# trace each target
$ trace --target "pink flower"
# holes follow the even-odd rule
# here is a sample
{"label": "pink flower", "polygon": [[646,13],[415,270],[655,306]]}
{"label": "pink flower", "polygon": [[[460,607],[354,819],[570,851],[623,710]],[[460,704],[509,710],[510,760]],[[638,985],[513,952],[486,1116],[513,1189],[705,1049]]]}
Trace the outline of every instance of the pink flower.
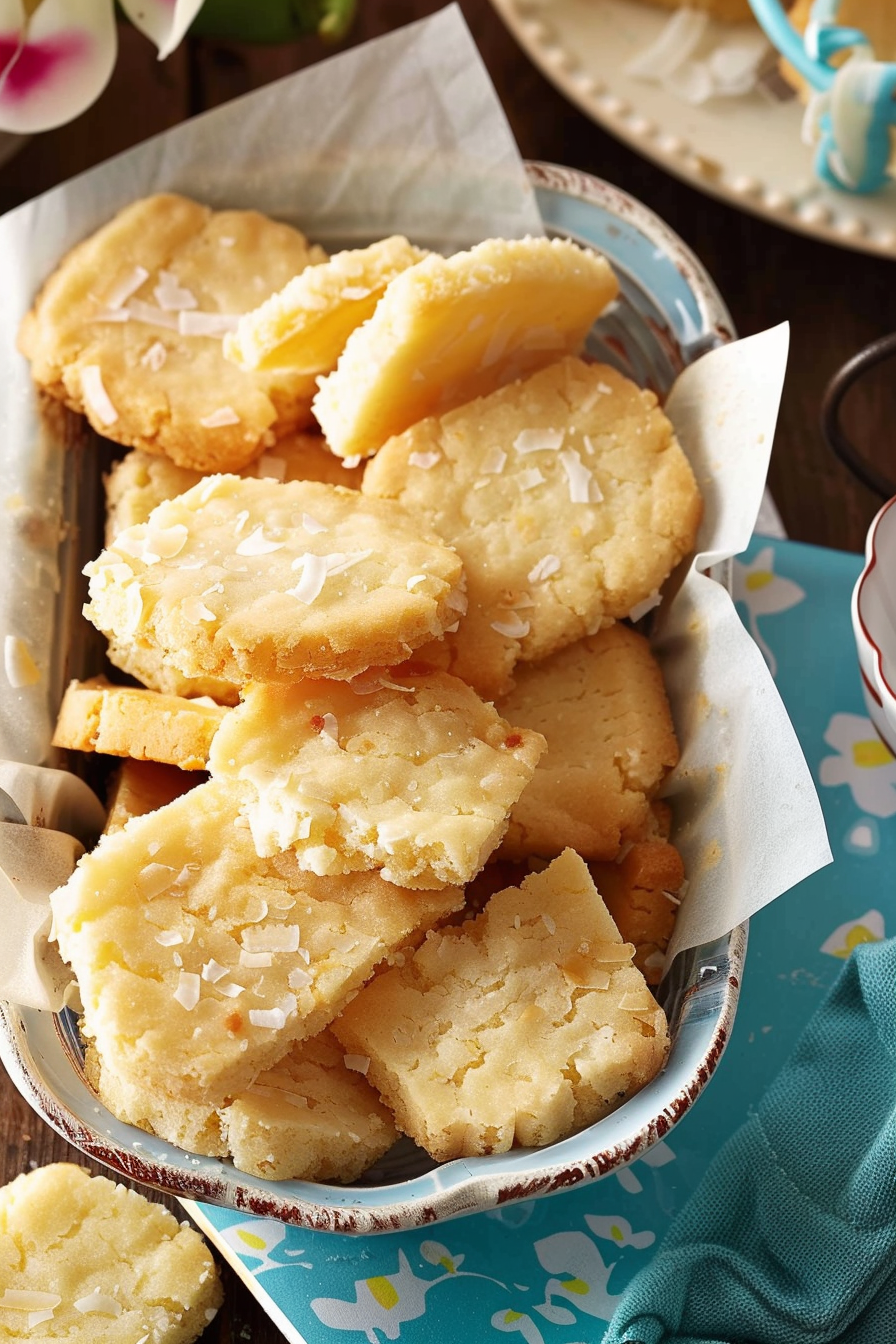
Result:
{"label": "pink flower", "polygon": [[[113,0],[4,0],[0,0],[0,130],[25,134],[52,128],[74,119],[99,96],[111,76],[117,53],[117,35]],[[175,49],[201,6],[203,0],[122,0],[122,8],[137,28],[158,45],[160,60]]]}

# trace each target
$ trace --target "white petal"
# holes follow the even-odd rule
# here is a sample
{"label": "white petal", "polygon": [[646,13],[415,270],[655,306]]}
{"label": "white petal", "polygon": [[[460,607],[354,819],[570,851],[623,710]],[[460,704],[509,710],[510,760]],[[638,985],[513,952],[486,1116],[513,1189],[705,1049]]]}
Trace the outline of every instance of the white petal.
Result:
{"label": "white petal", "polygon": [[176,49],[196,15],[202,7],[203,0],[176,0],[173,4],[168,0],[121,0],[121,6],[135,27],[154,42],[159,50],[159,60],[164,59]]}
{"label": "white petal", "polygon": [[[117,37],[112,0],[43,0],[30,20],[25,40],[4,71],[0,85],[0,130],[26,134],[50,129],[74,119],[97,99],[111,76],[117,52]],[[6,0],[0,6],[0,32],[14,26],[21,7]]]}

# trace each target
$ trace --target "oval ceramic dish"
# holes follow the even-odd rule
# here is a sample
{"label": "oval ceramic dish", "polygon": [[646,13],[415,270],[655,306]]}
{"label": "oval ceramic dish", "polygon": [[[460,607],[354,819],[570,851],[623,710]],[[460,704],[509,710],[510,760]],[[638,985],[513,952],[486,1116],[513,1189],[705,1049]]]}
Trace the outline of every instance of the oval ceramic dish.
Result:
{"label": "oval ceramic dish", "polygon": [[[670,1130],[690,1106],[712,1074],[730,1035],[744,962],[747,928],[742,925],[717,942],[680,954],[663,984],[661,998],[670,1022],[672,1047],[666,1067],[646,1088],[607,1118],[548,1148],[435,1164],[405,1139],[354,1186],[265,1181],[245,1175],[219,1159],[195,1156],[117,1120],[100,1104],[86,1082],[76,1020],[70,1011],[58,1016],[0,1004],[0,1057],[22,1094],[42,1117],[77,1148],[118,1172],[160,1190],[319,1229],[365,1234],[411,1227],[564,1188],[600,1176],[635,1159]],[[651,213],[622,192],[581,173],[545,164],[528,165],[547,231],[597,248],[608,256],[621,282],[621,298],[594,328],[588,349],[643,384],[663,394],[681,369],[709,349],[732,338],[731,320],[708,275],[674,233]]]}
{"label": "oval ceramic dish", "polygon": [[892,753],[896,756],[896,497],[884,504],[871,524],[866,541],[866,563],[854,589],[852,601],[852,618],[866,707],[880,737]]}

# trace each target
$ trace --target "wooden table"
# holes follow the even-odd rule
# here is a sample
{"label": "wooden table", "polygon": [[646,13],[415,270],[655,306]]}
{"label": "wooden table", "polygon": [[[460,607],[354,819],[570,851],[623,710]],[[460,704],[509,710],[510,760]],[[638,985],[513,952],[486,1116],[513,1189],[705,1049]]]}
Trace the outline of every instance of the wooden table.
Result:
{"label": "wooden table", "polygon": [[[682,235],[713,276],[730,309],[740,335],[747,335],[788,318],[792,329],[790,360],[769,482],[789,534],[800,541],[858,552],[879,501],[830,456],[819,431],[819,407],[826,381],[844,360],[874,338],[896,329],[896,270],[890,262],[809,240],[705,197],[619,144],[570,105],[530,63],[485,0],[462,0],[462,7],[525,157],[571,165],[601,176],[641,199]],[[190,116],[330,54],[316,39],[274,49],[241,47],[209,41],[187,43],[163,65],[145,40],[123,29],[121,55],[112,81],[100,101],[74,124],[30,140],[0,172],[0,210],[6,210],[74,174]],[[30,1111],[4,1076],[0,1078],[0,1184],[32,1166],[66,1158],[84,1161]],[[896,399],[884,372],[866,382],[847,402],[849,429],[882,467],[896,475],[896,452],[892,431]],[[226,1305],[202,1339],[266,1344],[283,1338],[232,1273],[225,1269]],[[440,8],[440,0],[360,0],[360,14],[350,41],[361,42]]]}

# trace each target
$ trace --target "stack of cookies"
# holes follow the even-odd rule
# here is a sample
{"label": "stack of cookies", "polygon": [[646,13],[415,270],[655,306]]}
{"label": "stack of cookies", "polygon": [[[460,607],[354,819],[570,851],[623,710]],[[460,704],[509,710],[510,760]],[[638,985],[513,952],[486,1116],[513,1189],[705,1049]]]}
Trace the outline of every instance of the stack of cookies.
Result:
{"label": "stack of cookies", "polygon": [[251,212],[216,212],[172,195],[137,202],[63,260],[25,320],[20,339],[38,385],[128,450],[109,475],[106,547],[90,565],[87,616],[108,639],[110,675],[71,685],[61,708],[55,745],[125,758],[110,786],[107,832],[52,900],[56,938],[80,985],[88,1077],[118,1118],[263,1177],[353,1181],[404,1132],[438,1160],[552,1143],[620,1105],[663,1067],[668,1025],[647,984],[657,984],[684,877],[659,792],[678,751],[661,675],[637,623],[693,545],[702,505],[692,471],[654,395],[579,354],[588,329],[618,291],[606,260],[565,240],[492,240],[446,259],[396,237],[329,258],[295,230]]}

